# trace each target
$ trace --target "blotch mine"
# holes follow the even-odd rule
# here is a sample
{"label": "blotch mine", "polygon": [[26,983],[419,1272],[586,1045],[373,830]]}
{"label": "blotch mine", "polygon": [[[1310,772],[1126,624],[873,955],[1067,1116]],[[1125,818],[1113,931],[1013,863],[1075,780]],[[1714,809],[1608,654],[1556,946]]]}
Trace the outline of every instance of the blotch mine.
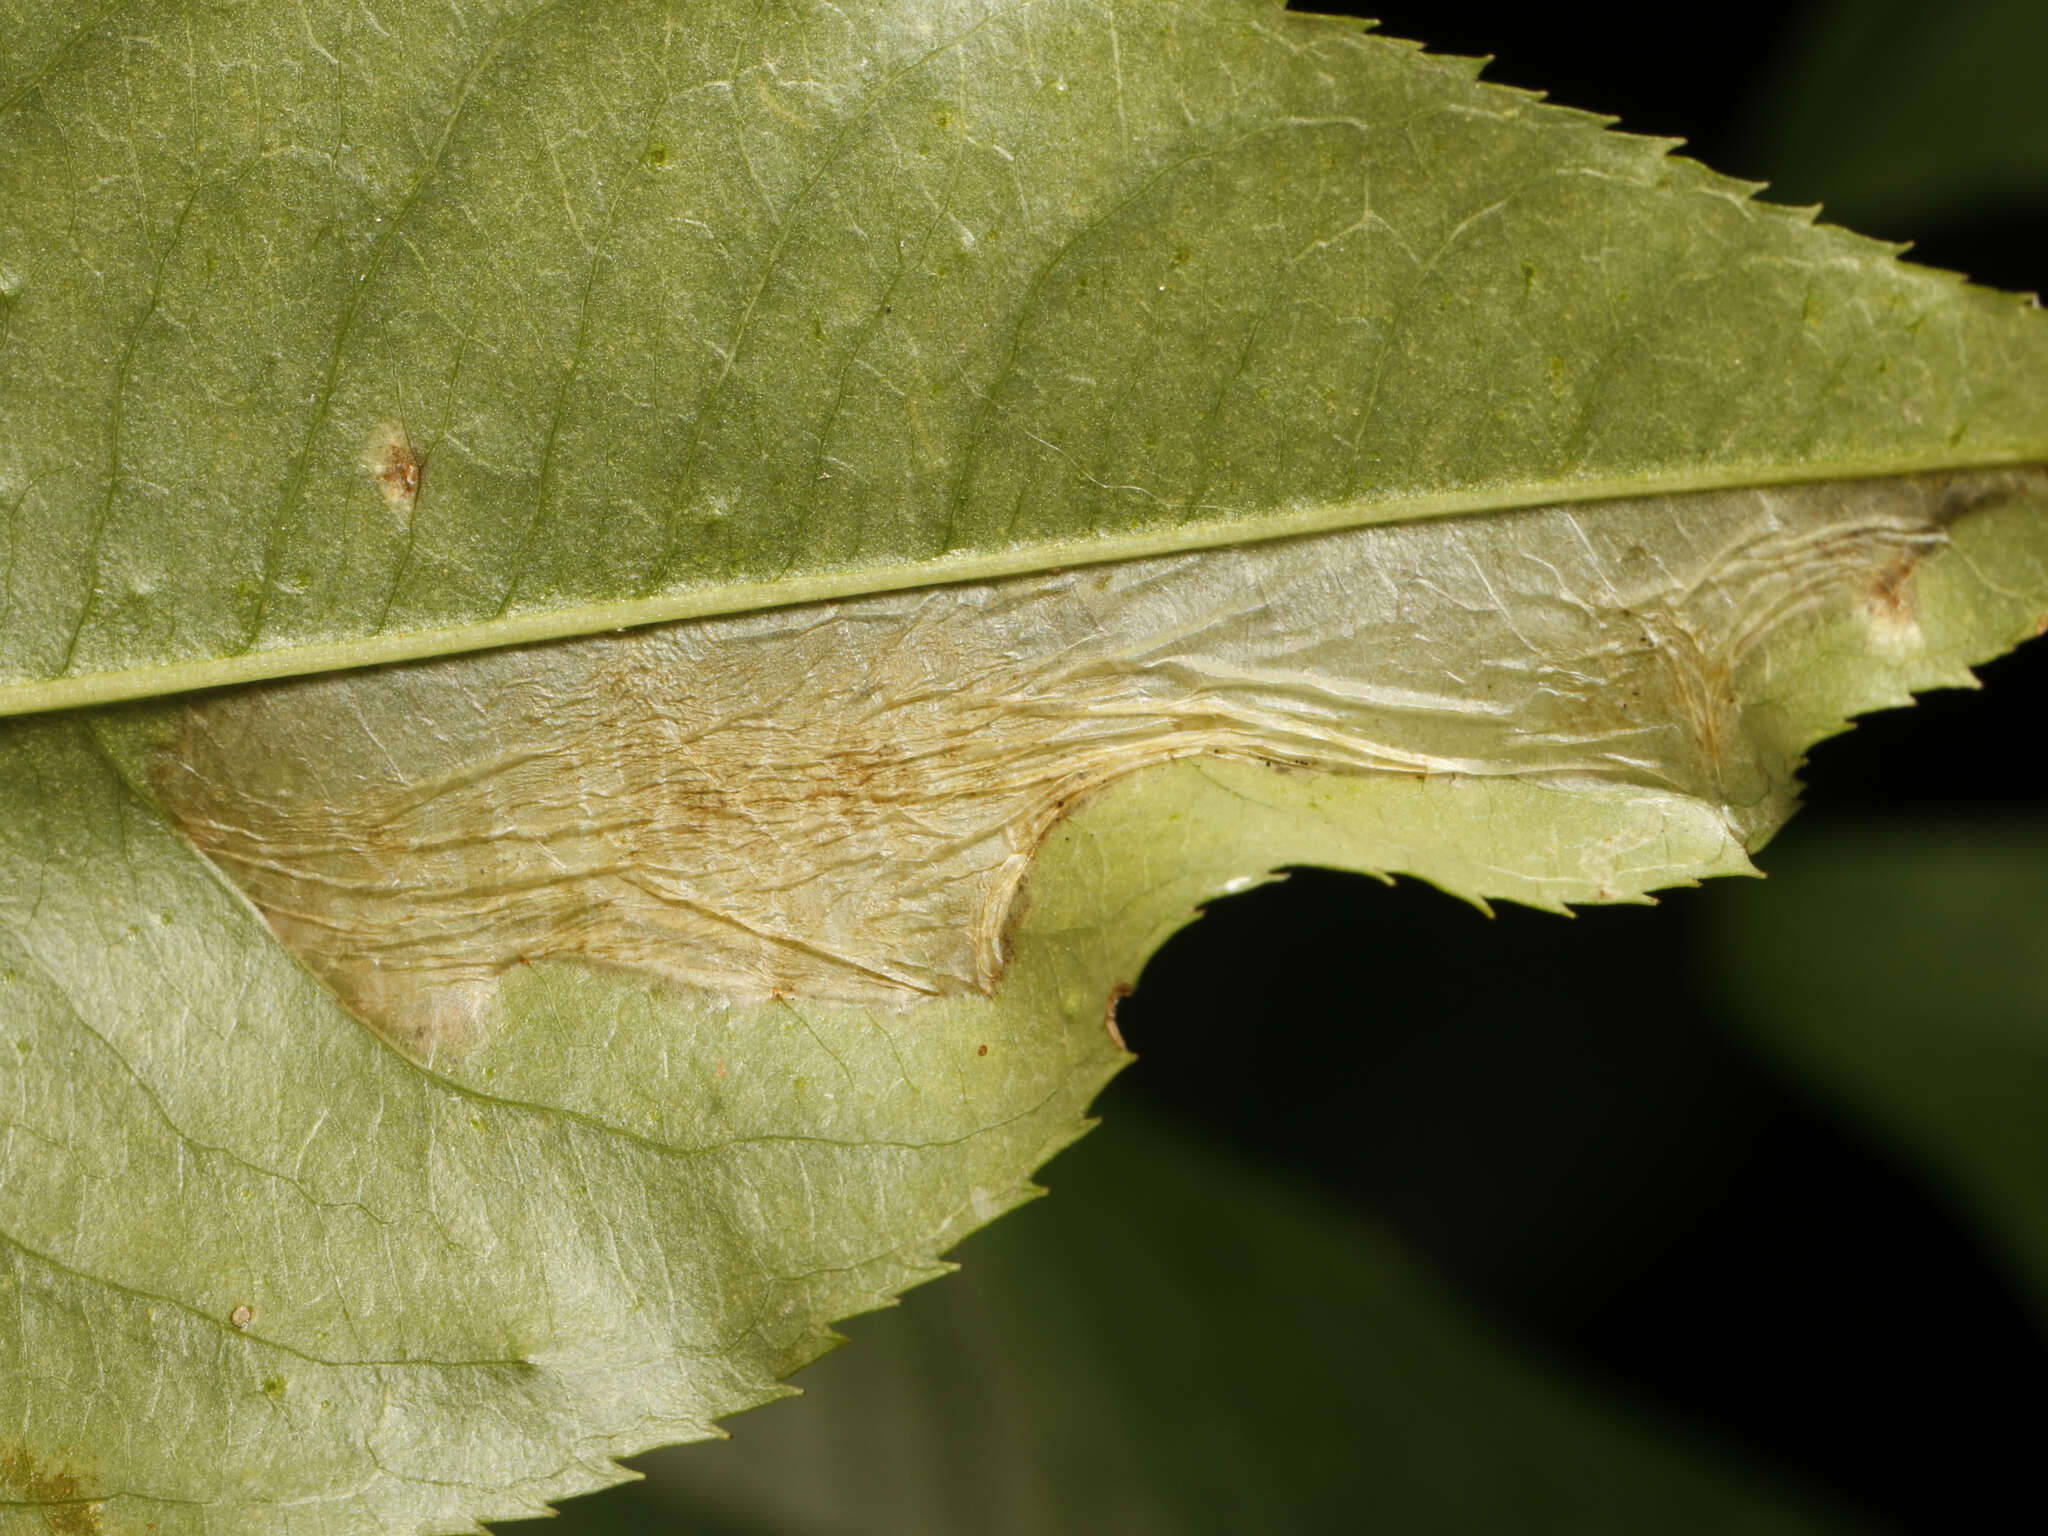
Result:
{"label": "blotch mine", "polygon": [[2043,489],[2043,471],[2017,470],[1648,498],[1400,525],[661,626],[579,640],[245,688],[193,700],[148,768],[150,787],[179,826],[355,1016],[414,1057],[466,1052],[487,1035],[499,978],[516,964],[570,961],[699,988],[730,1001],[811,997],[893,1008],[992,989],[1003,972],[1005,927],[1039,843],[1076,798],[1146,766],[1199,754],[1330,773],[1518,777],[1558,786],[1636,786],[1710,805],[1738,845],[1790,806],[1792,762],[1745,714],[1748,672],[1789,629],[1843,620],[1912,623],[1911,579],[1960,513]]}

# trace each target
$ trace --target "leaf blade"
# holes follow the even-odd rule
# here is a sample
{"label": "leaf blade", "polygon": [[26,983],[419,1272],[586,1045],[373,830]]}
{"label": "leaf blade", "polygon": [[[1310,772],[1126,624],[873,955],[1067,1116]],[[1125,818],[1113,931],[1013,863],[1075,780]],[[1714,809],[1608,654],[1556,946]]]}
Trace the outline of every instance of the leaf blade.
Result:
{"label": "leaf blade", "polygon": [[[826,1323],[937,1273],[946,1246],[1017,1201],[1123,1057],[1112,1010],[1150,950],[1202,901],[1292,861],[1418,873],[1461,893],[1559,907],[1741,868],[1786,812],[1805,744],[2019,640],[2048,608],[2039,470],[1980,467],[2043,457],[2038,318],[1778,209],[1650,144],[1473,81],[1474,67],[1250,3],[1085,14],[1067,3],[708,18],[666,76],[661,7],[507,3],[460,19],[417,0],[384,36],[338,8],[182,58],[129,30],[142,158],[106,184],[152,192],[117,230],[49,156],[117,55],[111,24],[41,9],[0,129],[0,465],[17,709],[136,693],[1090,558],[1104,564],[797,611],[6,725],[0,732],[0,1018],[9,1034],[6,1328],[25,1369],[0,1378],[1,1466],[56,1467],[117,1526],[439,1530],[616,1478],[610,1457],[710,1430],[826,1345]],[[318,858],[373,846],[389,803],[322,829],[263,808],[331,805],[419,747],[400,783],[440,818],[368,882],[432,917],[436,852],[519,843],[563,864],[607,806],[634,809],[716,737],[705,807],[596,869],[822,955],[852,938],[871,978],[925,974],[884,918],[977,938],[972,962],[907,1006],[795,978],[648,965],[602,925],[628,905],[617,884],[587,889],[486,957],[472,1034],[403,1027],[337,970],[362,959],[401,992],[530,895],[552,872],[457,869],[484,898],[385,945],[319,893],[355,879]],[[862,752],[923,766],[1000,737],[961,712],[924,737],[819,679],[922,656],[904,610],[995,603],[1029,588],[1026,620],[979,636],[1040,747],[1122,711],[1145,720],[1113,773],[1040,772],[983,824],[945,828],[935,796],[851,794],[725,862],[745,889],[704,890],[720,824],[826,803]],[[721,701],[656,768],[492,798],[464,823],[446,787],[523,757],[568,770],[557,726],[681,633],[699,648],[654,662],[656,724]],[[361,138],[332,137],[312,183],[244,64],[267,48],[284,102],[330,124],[306,79],[378,78]],[[1202,549],[1208,585],[1137,617],[1163,550]],[[608,237],[710,185],[732,217],[638,228],[639,268]],[[976,898],[858,903],[894,859]],[[1363,118],[1292,110],[1364,90],[1402,131],[1348,159]],[[118,1413],[69,1388],[106,1342],[111,1359],[172,1362],[120,1378]],[[236,234],[248,197],[301,243],[270,268]],[[1116,600],[1062,630],[1039,599],[1093,582]],[[1026,686],[1067,664],[1112,688],[1046,704]],[[577,656],[605,657],[521,713],[520,688]],[[760,636],[811,622],[827,644],[801,667]],[[883,829],[835,886],[803,861]],[[1085,138],[1069,207],[1042,172]],[[1182,739],[1151,687],[1208,711]],[[1051,145],[1034,181],[1018,164],[1021,122]],[[947,90],[896,88],[982,49]],[[1069,117],[1062,58],[1096,70]],[[180,730],[227,721],[211,759]],[[1528,228],[1563,265],[1520,261]],[[1233,62],[1258,91],[1210,90]],[[162,1434],[159,1388],[188,1416]],[[866,154],[855,189],[826,172]]]}
{"label": "leaf blade", "polygon": [[[1063,3],[799,13],[768,25],[700,15],[687,48],[664,8],[504,4],[454,21],[418,0],[374,28],[337,6],[305,32],[280,24],[182,42],[88,23],[22,87],[5,123],[7,326],[0,386],[12,544],[0,654],[8,709],[42,709],[743,608],[1363,523],[1610,495],[2048,459],[2035,385],[2048,367],[2048,329],[2008,301],[1893,262],[1888,250],[1748,199],[1749,189],[1393,41],[1253,2],[1104,13]],[[122,48],[139,160],[72,164]],[[416,498],[392,501],[363,467],[364,447],[397,424],[426,452]]]}

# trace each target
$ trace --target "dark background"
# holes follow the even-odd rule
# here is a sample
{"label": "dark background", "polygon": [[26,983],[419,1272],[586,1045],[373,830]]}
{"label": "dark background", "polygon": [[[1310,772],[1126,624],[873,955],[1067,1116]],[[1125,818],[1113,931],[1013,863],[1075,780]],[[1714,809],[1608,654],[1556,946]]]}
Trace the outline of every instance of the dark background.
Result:
{"label": "dark background", "polygon": [[[1310,1181],[1388,1224],[1475,1308],[1551,1357],[1622,1395],[1783,1471],[1892,1529],[1943,1533],[1989,1526],[1994,1510],[2039,1510],[2040,1456],[2048,1438],[2048,1342],[1974,1236],[1920,1173],[1763,1065],[1701,1004],[1709,892],[1670,892],[1658,908],[1595,908],[1570,921],[1507,907],[1492,920],[1423,886],[1310,871],[1217,905],[1155,958],[1118,1017],[1141,1061],[1109,1089],[1100,1114],[1139,1104]],[[1782,177],[1772,131],[1786,74],[1826,21],[1823,7],[1756,3],[1632,10],[1625,26],[1600,7],[1385,2],[1352,11],[1441,52],[1494,55],[1489,76],[1620,118],[1627,129],[1678,137],[1711,166],[1760,181]],[[1939,693],[1817,748],[1807,774],[1807,805],[1783,841],[1898,817],[1924,823],[2044,808],[2033,738],[2048,692],[2048,646],[2034,646],[1983,669],[1985,693]],[[1916,241],[1915,259],[2026,292],[2048,280],[2048,216],[2013,201],[1866,231]],[[1257,1030],[1316,1031],[1318,1072],[1247,1081],[1237,1043]]]}

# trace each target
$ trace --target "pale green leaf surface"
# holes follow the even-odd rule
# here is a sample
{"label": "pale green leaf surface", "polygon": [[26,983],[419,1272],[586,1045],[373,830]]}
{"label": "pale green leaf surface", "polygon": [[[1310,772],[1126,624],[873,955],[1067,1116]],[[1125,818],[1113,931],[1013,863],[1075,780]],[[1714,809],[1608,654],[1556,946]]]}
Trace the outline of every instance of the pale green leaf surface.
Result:
{"label": "pale green leaf surface", "polygon": [[[1346,1209],[1182,1134],[1115,1116],[1046,1170],[1052,1197],[969,1241],[958,1278],[852,1328],[852,1344],[804,1374],[805,1397],[749,1418],[730,1446],[682,1448],[643,1459],[648,1482],[612,1496],[614,1522],[596,1526],[597,1504],[573,1511],[582,1530],[715,1530],[755,1536],[1106,1536],[1260,1532],[1321,1536],[1362,1526],[1415,1536],[1819,1533],[1853,1528],[1728,1454],[1709,1452],[1641,1410],[1605,1399],[1462,1313],[1396,1243]],[[1247,1071],[1263,1079],[1314,1068],[1313,1035],[1297,1032],[1247,1051]]]}
{"label": "pale green leaf surface", "polygon": [[624,5],[157,10],[13,4],[0,12],[0,642],[19,709],[855,592],[850,600],[6,724],[0,767],[0,1530],[458,1530],[615,1479],[611,1457],[706,1433],[827,1346],[829,1323],[939,1272],[946,1247],[1019,1200],[1122,1057],[1105,1015],[1153,947],[1202,901],[1295,862],[1419,874],[1461,894],[1559,907],[1741,869],[1790,808],[1799,752],[1854,713],[1967,677],[2048,613],[2041,472],[1980,467],[2048,457],[2039,318],[1746,197],[1707,172],[1356,29],[1251,5],[816,8],[758,15]]}
{"label": "pale green leaf surface", "polygon": [[[1592,118],[1473,80],[1475,66],[1260,1],[952,0],[774,8],[555,0],[185,8],[6,0],[0,96],[0,708],[31,709],[844,593],[1328,527],[1603,495],[2047,459],[2048,322],[1807,218]],[[398,443],[426,460],[419,479],[365,468]]]}

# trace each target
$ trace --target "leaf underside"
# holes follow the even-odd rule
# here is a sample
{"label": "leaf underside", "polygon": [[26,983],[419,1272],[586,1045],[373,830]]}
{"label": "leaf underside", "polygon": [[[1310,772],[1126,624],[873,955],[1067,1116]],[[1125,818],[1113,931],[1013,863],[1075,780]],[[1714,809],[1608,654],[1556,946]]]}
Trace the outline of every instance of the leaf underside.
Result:
{"label": "leaf underside", "polygon": [[713,1430],[832,1344],[829,1324],[938,1274],[953,1242],[1016,1203],[1124,1062],[1113,1010],[1154,947],[1204,901],[1297,862],[1418,875],[1463,895],[1560,909],[1742,869],[1792,808],[1799,755],[1855,713],[1956,684],[2048,615],[2048,333],[2038,318],[1601,127],[1359,29],[1250,4],[817,7],[761,17],[566,3],[219,15],[0,0],[0,710],[0,795],[0,1530],[457,1531],[617,1479],[613,1458]]}
{"label": "leaf underside", "polygon": [[1592,117],[1475,80],[1477,66],[1259,1],[913,0],[779,8],[546,0],[167,11],[145,0],[3,0],[0,93],[0,710],[45,708],[800,600],[1434,514],[1777,481],[2048,460],[2038,401],[2048,330],[2014,300],[1895,262],[1892,248],[1829,228]]}

